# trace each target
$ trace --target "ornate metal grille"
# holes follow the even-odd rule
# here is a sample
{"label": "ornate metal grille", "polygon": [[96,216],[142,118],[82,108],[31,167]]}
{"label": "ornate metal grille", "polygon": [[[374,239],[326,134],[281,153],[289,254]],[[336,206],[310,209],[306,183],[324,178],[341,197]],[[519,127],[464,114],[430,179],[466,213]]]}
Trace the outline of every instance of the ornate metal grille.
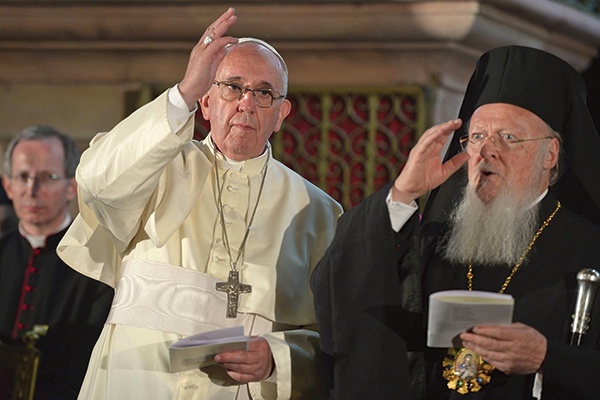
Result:
{"label": "ornate metal grille", "polygon": [[[292,110],[280,130],[271,137],[274,157],[324,190],[341,203],[345,209],[351,208],[367,196],[395,178],[404,165],[410,150],[423,130],[426,116],[423,91],[417,87],[396,87],[383,90],[377,89],[324,90],[320,89],[298,88],[291,90],[287,98],[292,102]],[[197,113],[196,138],[204,138],[209,130],[209,124]]]}

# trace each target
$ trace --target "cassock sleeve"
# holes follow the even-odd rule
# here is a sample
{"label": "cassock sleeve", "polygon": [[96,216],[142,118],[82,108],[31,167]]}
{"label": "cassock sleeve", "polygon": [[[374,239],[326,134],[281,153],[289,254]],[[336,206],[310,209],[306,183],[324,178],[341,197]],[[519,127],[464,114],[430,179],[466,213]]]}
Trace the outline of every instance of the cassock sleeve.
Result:
{"label": "cassock sleeve", "polygon": [[[166,116],[168,94],[165,92],[155,100],[139,109],[109,132],[98,134],[84,153],[76,175],[78,183],[80,213],[58,247],[59,256],[69,265],[86,275],[104,282],[114,287],[117,278],[114,269],[120,262],[120,256],[127,248],[131,240],[142,228],[157,247],[162,246],[189,212],[197,198],[210,171],[210,167],[206,161],[206,168],[191,168],[191,159],[202,160],[200,153],[191,142],[193,131],[193,117],[176,135],[172,132]],[[177,185],[177,191],[173,189],[174,181]],[[195,165],[203,165],[201,160]]]}
{"label": "cassock sleeve", "polygon": [[421,272],[419,260],[419,222],[416,214],[397,234],[392,230],[385,198],[391,186],[387,185],[341,217],[334,239],[312,276],[311,284],[315,297],[315,305],[321,340],[321,350],[331,358],[332,399],[413,399],[422,393],[423,377],[421,373],[422,359],[419,353],[412,353],[423,349],[424,333],[422,326],[421,293]]}
{"label": "cassock sleeve", "polygon": [[543,373],[542,396],[546,393],[556,395],[560,393],[563,398],[576,399],[597,399],[600,395],[600,354],[597,347],[593,350],[588,347],[576,347],[550,340],[548,340],[548,346],[545,360],[542,369]]}

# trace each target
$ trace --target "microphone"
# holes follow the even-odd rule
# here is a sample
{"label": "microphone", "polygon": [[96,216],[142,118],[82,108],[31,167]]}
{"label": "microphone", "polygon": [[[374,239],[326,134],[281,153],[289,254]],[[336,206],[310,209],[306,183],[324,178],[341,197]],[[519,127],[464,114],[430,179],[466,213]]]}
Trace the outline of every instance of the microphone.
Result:
{"label": "microphone", "polygon": [[571,327],[571,337],[570,344],[576,346],[580,345],[583,338],[589,327],[594,299],[600,280],[600,273],[594,269],[583,269],[577,274],[578,290],[577,299]]}

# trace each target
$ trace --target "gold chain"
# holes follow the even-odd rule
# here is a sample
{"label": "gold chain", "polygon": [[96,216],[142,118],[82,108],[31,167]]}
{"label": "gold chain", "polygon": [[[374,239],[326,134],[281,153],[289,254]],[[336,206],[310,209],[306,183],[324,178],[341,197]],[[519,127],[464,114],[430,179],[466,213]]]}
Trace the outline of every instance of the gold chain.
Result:
{"label": "gold chain", "polygon": [[[499,292],[501,294],[503,294],[515,274],[521,265],[529,251],[531,250],[534,244],[543,231],[549,224],[550,222],[561,207],[561,204],[558,200],[556,208],[549,217],[545,220],[541,226],[535,234],[522,255],[516,264],[512,269],[510,273],[503,284]],[[470,262],[468,267],[468,271],[466,275],[468,282],[468,290],[472,292],[473,280],[473,273],[472,262]]]}

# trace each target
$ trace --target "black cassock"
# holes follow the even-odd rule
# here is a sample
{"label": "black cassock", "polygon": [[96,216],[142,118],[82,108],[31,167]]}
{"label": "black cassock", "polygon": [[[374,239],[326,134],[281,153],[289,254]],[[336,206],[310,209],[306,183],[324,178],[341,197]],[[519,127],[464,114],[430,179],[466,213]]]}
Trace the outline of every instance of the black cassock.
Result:
{"label": "black cassock", "polygon": [[[423,384],[419,357],[406,350],[424,350],[426,312],[420,317],[419,310],[426,309],[427,294],[435,291],[467,288],[467,265],[448,265],[432,252],[432,245],[444,229],[433,223],[420,227],[416,214],[397,234],[391,229],[385,198],[389,189],[388,185],[342,216],[334,240],[315,271],[312,282],[323,351],[330,359],[331,378],[335,383],[331,397],[337,399],[465,399],[494,399],[511,400],[532,399],[533,376],[511,376],[495,371],[489,384],[480,393],[461,395],[448,390],[440,370],[446,349],[427,349],[427,394],[423,395]],[[596,298],[590,331],[585,336],[583,347],[569,346],[571,317],[574,310],[577,288],[576,273],[583,268],[600,269],[600,228],[562,207],[538,239],[527,258],[505,290],[515,298],[514,321],[530,325],[548,337],[548,350],[543,369],[543,399],[600,399],[600,295]],[[485,268],[474,265],[473,289],[498,292],[510,270],[508,266]],[[542,202],[540,213],[543,222],[556,206],[556,200],[550,192]],[[424,269],[424,294],[420,292],[421,262]],[[416,253],[421,249],[421,259]]]}
{"label": "black cassock", "polygon": [[343,400],[389,399],[402,400],[417,399],[424,385],[422,351],[424,343],[424,333],[422,325],[421,288],[421,271],[419,259],[418,219],[414,218],[399,233],[393,232],[385,200],[389,185],[342,215],[338,223],[335,237],[312,275],[311,286],[314,293],[316,313],[319,326],[321,349],[329,360],[329,370],[331,381],[331,398]]}
{"label": "black cassock", "polygon": [[[600,227],[562,207],[541,234],[519,269],[513,277],[505,292],[515,299],[513,321],[526,324],[541,332],[548,340],[548,349],[543,368],[542,399],[560,400],[600,399],[600,299],[598,295],[593,309],[592,324],[580,347],[569,346],[572,317],[577,295],[576,273],[585,268],[593,268],[600,271]],[[509,376],[497,371],[493,372],[491,383],[485,386],[480,393],[464,395],[454,393],[450,396],[441,372],[442,362],[446,349],[428,353],[428,364],[431,369],[429,399],[508,399],[512,400],[531,399],[534,375],[522,376]],[[423,259],[425,267],[425,295],[445,289],[467,289],[467,265],[454,265],[443,261],[432,249],[444,228],[433,223],[423,227]],[[473,289],[494,292],[498,292],[512,268],[508,266],[489,267],[473,265]],[[540,209],[540,221],[544,221],[556,208],[556,199],[550,192],[542,201]]]}
{"label": "black cassock", "polygon": [[0,240],[0,334],[3,341],[17,345],[22,344],[21,338],[24,333],[32,329],[35,324],[49,325],[48,335],[39,339],[37,346],[42,352],[36,389],[36,398],[63,399],[75,399],[83,379],[92,350],[108,314],[113,295],[113,289],[104,284],[84,276],[67,266],[56,254],[56,248],[66,229],[47,238],[45,248],[32,249],[28,241],[16,231],[10,232]]}
{"label": "black cassock", "polygon": [[[506,290],[517,299],[514,320],[531,325],[550,339],[544,370],[542,399],[600,399],[599,315],[600,307],[597,298],[592,319],[593,325],[585,341],[586,350],[568,347],[568,332],[575,301],[576,273],[583,268],[600,269],[600,229],[576,215],[580,215],[600,226],[600,138],[586,103],[587,88],[581,75],[567,63],[554,55],[537,49],[519,46],[506,46],[490,50],[480,58],[467,87],[459,115],[464,122],[468,121],[476,109],[483,105],[497,103],[511,104],[532,112],[562,136],[562,162],[558,169],[562,174],[551,190],[563,206],[537,241],[527,260],[520,268]],[[423,218],[423,239],[426,248],[434,241],[454,204],[461,196],[467,178],[463,168],[429,195]],[[425,293],[448,288],[466,288],[466,266],[449,266],[433,258],[428,262],[432,250],[424,249],[424,265],[428,268]],[[514,400],[531,398],[531,377],[505,377],[505,385],[500,374],[493,376],[494,397],[486,397],[482,393],[479,398],[507,399]],[[478,290],[498,291],[509,271],[501,269],[487,269],[475,265],[473,285]],[[466,123],[452,135],[445,159],[449,159],[460,151],[459,138],[468,132]],[[540,221],[545,220],[555,208],[556,199],[548,197],[543,200]],[[477,394],[455,398],[476,399]],[[431,399],[447,397],[430,394]],[[492,390],[484,389],[491,396]]]}

